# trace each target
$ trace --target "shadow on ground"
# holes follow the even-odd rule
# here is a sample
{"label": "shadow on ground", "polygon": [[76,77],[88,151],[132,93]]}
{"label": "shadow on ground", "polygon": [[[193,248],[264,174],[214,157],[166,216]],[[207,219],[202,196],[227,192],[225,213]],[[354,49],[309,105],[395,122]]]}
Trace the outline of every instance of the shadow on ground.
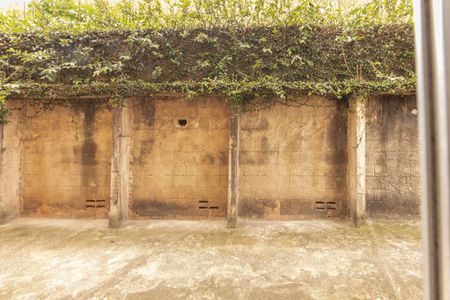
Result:
{"label": "shadow on ground", "polygon": [[372,220],[369,225],[355,229],[347,222],[323,220],[278,222],[242,221],[236,230],[227,230],[223,221],[138,221],[127,223],[124,229],[107,229],[107,220],[93,220],[19,219],[0,227],[0,299],[16,298],[27,299],[67,299],[71,298],[88,299],[419,299],[423,298],[421,271],[420,225],[418,220]]}

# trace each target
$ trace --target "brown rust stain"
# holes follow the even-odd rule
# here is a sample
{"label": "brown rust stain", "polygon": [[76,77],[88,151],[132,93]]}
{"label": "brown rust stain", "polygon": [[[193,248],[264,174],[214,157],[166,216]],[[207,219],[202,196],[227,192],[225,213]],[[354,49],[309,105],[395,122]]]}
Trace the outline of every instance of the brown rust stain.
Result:
{"label": "brown rust stain", "polygon": [[134,158],[134,163],[139,164],[143,164],[147,163],[148,155],[152,153],[154,146],[155,142],[155,138],[153,137],[148,137],[150,138],[140,140],[139,143],[139,149],[138,153]]}
{"label": "brown rust stain", "polygon": [[248,131],[267,131],[269,128],[269,121],[265,118],[249,118],[249,120],[241,123],[241,130]]}
{"label": "brown rust stain", "polygon": [[215,163],[215,159],[213,155],[210,153],[205,153],[207,154],[203,154],[201,158],[200,163],[205,164],[213,164]]}
{"label": "brown rust stain", "polygon": [[[141,217],[166,218],[191,217],[195,218],[200,217],[225,217],[225,211],[224,207],[217,206],[217,204],[212,205],[199,203],[196,201],[183,202],[179,201],[173,201],[169,202],[165,200],[145,199],[133,200],[132,207],[132,217],[138,218]],[[201,205],[203,207],[217,207],[218,209],[211,210],[207,209],[200,209]]]}
{"label": "brown rust stain", "polygon": [[94,139],[94,128],[97,109],[96,105],[92,103],[88,103],[81,106],[84,115],[83,132],[84,140],[81,149],[81,173],[82,191],[79,202],[79,206],[82,207],[82,203],[88,199],[96,198],[98,194],[97,169],[97,145]]}
{"label": "brown rust stain", "polygon": [[26,214],[37,213],[38,210],[43,204],[41,200],[28,198],[26,201],[23,201],[22,210],[22,212]]}
{"label": "brown rust stain", "polygon": [[135,101],[134,110],[134,114],[138,117],[135,119],[135,123],[136,122],[144,124],[148,127],[153,127],[155,123],[155,116],[156,112],[155,107],[155,103],[153,99],[151,98],[136,98]]}
{"label": "brown rust stain", "polygon": [[153,217],[164,216],[177,215],[185,213],[187,207],[178,203],[164,201],[145,199],[135,199],[132,203],[132,210],[134,214],[141,216],[149,216]]}

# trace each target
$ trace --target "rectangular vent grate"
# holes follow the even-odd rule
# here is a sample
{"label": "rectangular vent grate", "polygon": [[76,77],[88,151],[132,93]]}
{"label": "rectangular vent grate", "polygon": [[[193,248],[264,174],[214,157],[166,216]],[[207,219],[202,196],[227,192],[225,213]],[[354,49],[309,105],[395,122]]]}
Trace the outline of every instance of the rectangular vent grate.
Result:
{"label": "rectangular vent grate", "polygon": [[86,208],[105,208],[106,206],[106,201],[101,199],[87,199],[86,202]]}
{"label": "rectangular vent grate", "polygon": [[337,203],[334,201],[324,202],[326,201],[316,201],[315,204],[314,209],[317,210],[336,210],[337,208]]}
{"label": "rectangular vent grate", "polygon": [[210,205],[208,200],[200,200],[198,201],[199,205],[198,208],[204,210],[215,210],[219,209],[219,206],[214,206]]}

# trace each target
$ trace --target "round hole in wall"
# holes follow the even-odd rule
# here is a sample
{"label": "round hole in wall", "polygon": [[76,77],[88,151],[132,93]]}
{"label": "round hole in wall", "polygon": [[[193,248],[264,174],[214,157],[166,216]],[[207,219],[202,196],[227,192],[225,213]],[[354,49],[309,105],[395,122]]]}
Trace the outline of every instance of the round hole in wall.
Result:
{"label": "round hole in wall", "polygon": [[179,125],[183,127],[185,127],[187,124],[187,120],[185,119],[179,119],[178,122]]}

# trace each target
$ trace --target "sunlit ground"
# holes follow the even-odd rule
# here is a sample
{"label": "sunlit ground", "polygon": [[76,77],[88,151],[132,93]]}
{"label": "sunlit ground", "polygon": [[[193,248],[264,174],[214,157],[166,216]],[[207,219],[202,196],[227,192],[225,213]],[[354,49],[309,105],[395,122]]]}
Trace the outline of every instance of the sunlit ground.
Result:
{"label": "sunlit ground", "polygon": [[109,230],[105,220],[76,220],[20,219],[0,227],[0,298],[44,299],[84,298],[105,299],[396,299],[422,299],[420,232],[419,220],[372,220],[370,225],[354,228],[348,222],[323,220],[278,222],[242,221],[237,230],[227,230],[223,221],[137,221],[128,223],[125,228]]}

